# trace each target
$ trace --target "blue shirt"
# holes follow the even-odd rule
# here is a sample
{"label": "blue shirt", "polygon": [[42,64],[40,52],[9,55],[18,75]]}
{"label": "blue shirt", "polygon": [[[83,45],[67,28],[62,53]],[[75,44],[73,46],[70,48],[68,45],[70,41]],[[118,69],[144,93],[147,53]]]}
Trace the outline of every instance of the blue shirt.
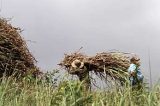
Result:
{"label": "blue shirt", "polygon": [[[136,73],[137,78],[139,81],[143,81],[144,76],[143,75],[140,70],[140,68],[136,66],[136,65],[132,63],[132,65],[131,63],[128,69],[128,73],[130,74],[134,72]],[[130,78],[130,81],[135,81],[131,83],[134,83],[136,84],[135,80],[136,81],[132,75]]]}
{"label": "blue shirt", "polygon": [[128,72],[131,73],[136,72],[136,70],[137,66],[134,64],[130,64],[129,69],[128,67]]}

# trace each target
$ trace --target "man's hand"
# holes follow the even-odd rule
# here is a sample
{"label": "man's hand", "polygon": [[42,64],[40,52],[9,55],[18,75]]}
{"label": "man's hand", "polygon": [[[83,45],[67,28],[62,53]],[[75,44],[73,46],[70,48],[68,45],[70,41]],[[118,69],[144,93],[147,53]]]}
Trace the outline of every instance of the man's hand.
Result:
{"label": "man's hand", "polygon": [[136,74],[134,71],[130,73],[130,76],[135,76]]}

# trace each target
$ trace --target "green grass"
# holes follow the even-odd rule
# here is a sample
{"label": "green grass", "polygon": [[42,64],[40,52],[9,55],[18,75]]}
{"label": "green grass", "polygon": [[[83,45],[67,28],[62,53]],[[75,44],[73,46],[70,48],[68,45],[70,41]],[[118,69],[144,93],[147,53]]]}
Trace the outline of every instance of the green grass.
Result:
{"label": "green grass", "polygon": [[104,91],[102,90],[97,90],[89,92],[83,90],[82,83],[75,81],[62,80],[58,86],[53,86],[53,83],[49,82],[49,83],[44,80],[33,79],[28,77],[22,79],[18,79],[18,80],[12,77],[6,78],[4,76],[0,84],[0,106],[160,106],[160,85],[156,85],[149,93],[147,90],[138,90],[140,91],[135,90],[131,90],[131,88],[127,86],[122,89],[112,89]]}

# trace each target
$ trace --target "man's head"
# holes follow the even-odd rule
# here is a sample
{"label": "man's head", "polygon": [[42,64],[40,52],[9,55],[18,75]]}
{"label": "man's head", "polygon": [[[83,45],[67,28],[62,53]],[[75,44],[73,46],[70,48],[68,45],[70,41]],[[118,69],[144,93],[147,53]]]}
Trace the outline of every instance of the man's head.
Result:
{"label": "man's head", "polygon": [[137,64],[135,65],[140,65],[140,58],[139,58],[136,56],[135,56],[131,58],[130,61],[132,63]]}
{"label": "man's head", "polygon": [[71,63],[71,66],[74,68],[79,68],[77,69],[83,68],[84,64],[84,63],[77,59],[75,60]]}
{"label": "man's head", "polygon": [[84,62],[81,61],[77,59],[73,61],[68,69],[68,71],[70,74],[74,74],[85,73],[83,72],[87,70],[84,70]]}

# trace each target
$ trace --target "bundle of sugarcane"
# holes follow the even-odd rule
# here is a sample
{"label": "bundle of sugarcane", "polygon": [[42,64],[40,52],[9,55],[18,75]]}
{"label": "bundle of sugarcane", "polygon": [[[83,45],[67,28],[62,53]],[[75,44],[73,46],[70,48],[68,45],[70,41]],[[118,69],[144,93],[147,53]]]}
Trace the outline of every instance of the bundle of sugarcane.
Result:
{"label": "bundle of sugarcane", "polygon": [[98,68],[99,68],[106,66],[104,67],[108,69],[110,68],[114,68],[112,69],[117,68],[118,68],[122,70],[126,71],[126,70],[129,66],[130,60],[129,62],[129,57],[125,56],[125,54],[121,53],[117,52],[119,53],[113,52],[102,52],[104,53],[99,53],[95,56],[89,58],[90,62],[89,60],[89,64],[91,64],[97,67]]}
{"label": "bundle of sugarcane", "polygon": [[36,75],[41,72],[39,70],[35,65],[36,60],[35,59],[29,51],[27,47],[26,43],[22,38],[20,35],[21,30],[18,28],[13,27],[11,24],[9,24],[7,20],[0,18],[0,78],[4,73],[8,76],[9,76],[14,73],[17,73],[17,75],[22,75],[22,76],[28,73],[30,73],[34,75]]}
{"label": "bundle of sugarcane", "polygon": [[[81,53],[76,53],[78,52],[70,54],[69,55],[65,54],[65,58],[63,60],[59,65],[67,70],[70,74],[78,74],[82,72],[84,73],[83,67],[84,69],[84,66],[86,70],[84,70],[88,72],[90,71],[94,71],[96,75],[99,75],[102,79],[102,77],[105,78],[108,76],[109,76],[116,79],[121,79],[122,77],[122,75],[127,75],[127,70],[130,64],[130,60],[132,56],[133,55],[129,53],[117,52],[107,52],[99,53],[94,56],[88,56]],[[78,61],[81,65],[78,66]],[[78,69],[79,71],[79,72],[77,71]],[[74,72],[75,69],[75,73]]]}

